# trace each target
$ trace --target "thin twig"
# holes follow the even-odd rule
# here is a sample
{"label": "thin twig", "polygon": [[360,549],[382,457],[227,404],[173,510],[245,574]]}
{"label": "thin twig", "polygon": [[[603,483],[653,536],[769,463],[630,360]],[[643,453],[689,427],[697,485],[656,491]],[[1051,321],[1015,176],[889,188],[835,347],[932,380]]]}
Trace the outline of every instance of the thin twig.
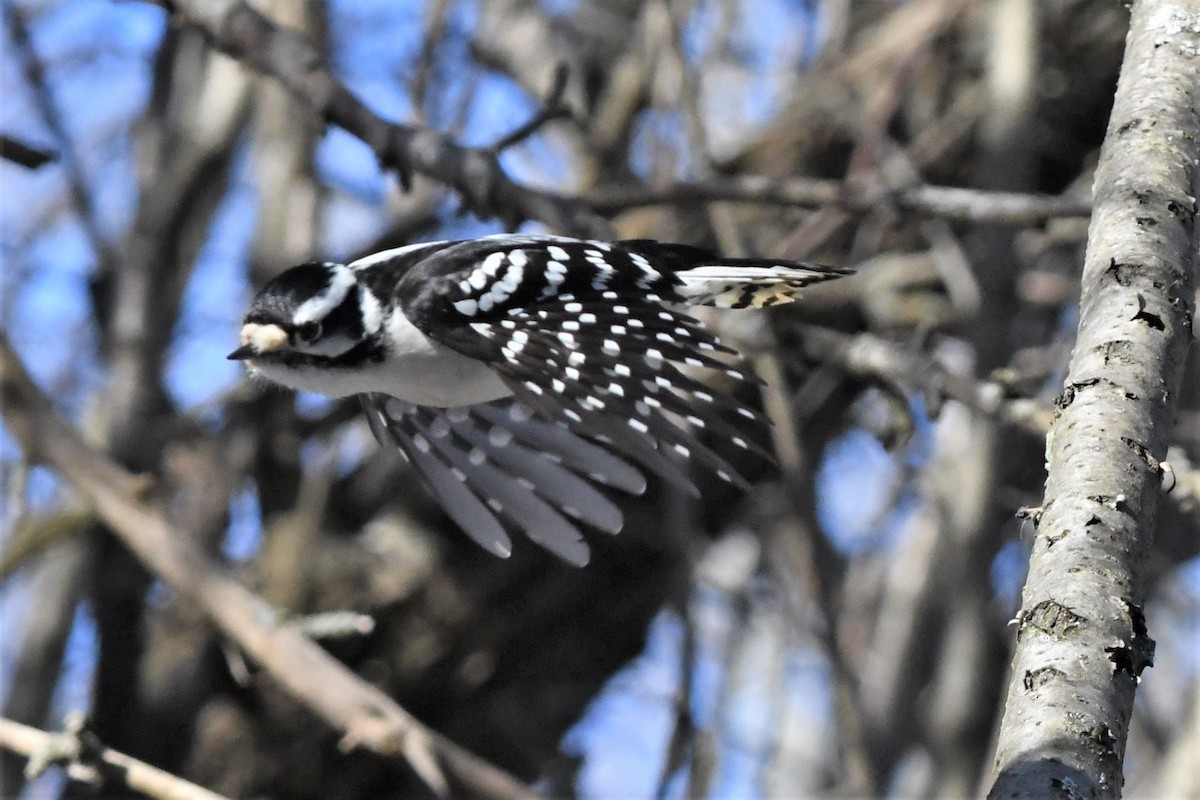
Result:
{"label": "thin twig", "polygon": [[562,103],[569,76],[569,71],[566,64],[560,62],[555,69],[551,89],[539,109],[530,120],[500,139],[489,148],[496,156],[533,135],[546,124],[554,120],[571,116],[571,109]]}
{"label": "thin twig", "polygon": [[[798,177],[778,179],[765,176],[726,176],[710,181],[687,181],[660,189],[646,188],[600,188],[587,193],[582,200],[600,213],[611,214],[637,207],[660,205],[690,206],[715,202],[732,202],[809,208],[832,207],[850,211],[869,211],[880,202],[880,197],[856,190],[843,181]],[[1021,226],[1036,225],[1051,219],[1066,217],[1087,217],[1091,212],[1091,200],[1075,196],[1055,196],[920,184],[884,193],[884,200],[910,212],[952,220]]]}
{"label": "thin twig", "polygon": [[433,83],[433,75],[437,60],[437,50],[446,33],[448,20],[449,0],[436,0],[426,5],[424,33],[421,49],[416,61],[411,87],[413,106],[417,111],[419,119],[424,122],[428,119],[429,88]]}
{"label": "thin twig", "polygon": [[42,148],[34,147],[7,135],[0,134],[0,159],[7,160],[30,169],[35,169],[46,164],[58,161],[58,153]]}
{"label": "thin twig", "polygon": [[225,800],[224,796],[158,768],[100,744],[85,730],[69,730],[63,733],[54,734],[0,717],[0,747],[29,758],[28,772],[32,778],[52,764],[61,765],[72,780],[93,786],[104,791],[107,796],[113,796],[115,790],[128,789],[157,800]]}
{"label": "thin twig", "polygon": [[851,335],[812,325],[800,325],[795,328],[803,352],[809,359],[835,365],[846,372],[885,383],[902,397],[921,396],[934,406],[944,399],[953,399],[977,412],[1038,436],[1046,435],[1054,410],[1040,400],[1010,396],[1006,386],[997,381],[978,381],[973,376],[954,375],[928,356],[902,347],[874,335],[863,333]]}
{"label": "thin twig", "polygon": [[305,37],[279,26],[241,0],[160,0],[172,13],[173,21],[200,29],[215,47],[251,67],[278,80],[286,89],[305,102],[324,119],[346,130],[369,145],[382,165],[395,171],[403,188],[410,189],[414,173],[425,175],[454,189],[462,196],[464,209],[486,217],[498,217],[511,229],[527,220],[535,219],[561,231],[603,237],[609,235],[608,223],[584,204],[566,195],[532,189],[512,180],[503,170],[491,148],[468,148],[437,132],[423,128],[387,122],[360,101],[329,69],[326,57]]}
{"label": "thin twig", "polygon": [[[1046,436],[1057,413],[1048,403],[1029,397],[1012,396],[1008,381],[1003,380],[999,371],[993,378],[982,380],[948,371],[933,358],[868,333],[848,334],[813,325],[797,325],[794,329],[805,357],[824,364],[830,364],[847,373],[879,382],[898,397],[921,396],[931,409],[948,399],[958,402],[977,413],[1037,437]],[[1172,447],[1163,461],[1157,463],[1167,500],[1175,505],[1178,512],[1200,523],[1200,469],[1189,462],[1182,447]]]}
{"label": "thin twig", "polygon": [[287,624],[307,637],[317,640],[325,640],[367,636],[375,630],[375,620],[370,615],[352,611],[325,611],[292,618]]}
{"label": "thin twig", "polygon": [[72,201],[80,215],[80,220],[100,263],[99,273],[105,272],[118,262],[116,251],[101,231],[93,197],[86,183],[84,171],[74,148],[67,125],[51,91],[44,66],[35,49],[24,12],[14,4],[5,3],[3,7],[3,18],[8,35],[12,41],[42,118],[56,139],[60,158],[65,168]]}

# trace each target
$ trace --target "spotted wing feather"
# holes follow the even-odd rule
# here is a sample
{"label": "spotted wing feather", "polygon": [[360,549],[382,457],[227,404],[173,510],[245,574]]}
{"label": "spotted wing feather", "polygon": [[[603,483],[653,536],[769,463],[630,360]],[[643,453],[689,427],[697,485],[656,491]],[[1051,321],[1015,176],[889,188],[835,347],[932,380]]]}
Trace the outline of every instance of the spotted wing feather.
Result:
{"label": "spotted wing feather", "polygon": [[727,436],[736,446],[765,455],[764,449],[750,444],[755,439],[725,421],[726,415],[761,427],[762,418],[683,374],[680,367],[719,371],[740,381],[752,378],[719,358],[731,352],[694,319],[670,307],[685,302],[681,274],[712,255],[705,250],[633,240],[616,244],[555,238],[518,236],[465,242],[449,246],[424,259],[395,290],[407,317],[432,339],[492,365],[522,402],[642,465],[685,490],[696,492],[693,482],[672,454],[692,458],[724,479],[745,486],[735,469],[685,427],[708,429]]}
{"label": "spotted wing feather", "polygon": [[602,293],[644,295],[673,300],[681,299],[675,289],[682,284],[670,271],[657,269],[646,256],[604,242],[545,236],[488,237],[450,244],[430,254],[407,273],[395,287],[395,295],[403,305],[406,315],[422,328],[502,318],[510,309],[530,307],[569,296],[588,296]]}
{"label": "spotted wing feather", "polygon": [[381,395],[363,396],[373,430],[379,440],[396,444],[428,481],[448,513],[473,538],[491,552],[506,557],[512,550],[502,519],[569,563],[584,565],[589,552],[576,521],[608,533],[617,533],[623,522],[619,507],[587,481],[593,481],[635,493],[644,490],[644,478],[625,462],[555,424],[536,419],[530,410],[509,402],[485,404],[464,408],[438,409],[407,404]]}
{"label": "spotted wing feather", "polygon": [[[597,439],[689,492],[696,492],[691,479],[669,452],[698,461],[723,479],[745,486],[744,481],[730,463],[667,415],[675,415],[693,429],[710,429],[745,449],[769,457],[763,448],[751,444],[756,437],[725,420],[728,415],[762,429],[764,420],[726,396],[683,374],[677,365],[719,371],[738,380],[753,380],[746,373],[714,357],[729,350],[693,318],[643,299],[623,298],[581,302],[568,295],[527,309],[512,309],[503,318],[436,333],[447,344],[479,355],[486,352],[494,367],[522,400],[549,417],[566,422],[574,431]],[[473,332],[479,341],[467,341]]]}

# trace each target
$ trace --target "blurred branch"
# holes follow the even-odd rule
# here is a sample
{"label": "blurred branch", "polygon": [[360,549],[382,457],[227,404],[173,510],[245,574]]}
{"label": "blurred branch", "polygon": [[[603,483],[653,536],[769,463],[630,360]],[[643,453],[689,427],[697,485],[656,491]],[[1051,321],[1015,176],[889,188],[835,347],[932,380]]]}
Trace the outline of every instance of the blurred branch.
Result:
{"label": "blurred branch", "polygon": [[609,225],[582,203],[559,194],[531,189],[513,181],[503,170],[491,149],[467,148],[434,131],[385,121],[358,99],[332,74],[322,53],[307,38],[280,27],[242,0],[160,0],[178,21],[202,30],[215,47],[261,72],[275,77],[291,92],[307,102],[321,117],[363,140],[372,148],[381,164],[396,171],[403,188],[410,189],[414,173],[422,174],[448,185],[462,196],[466,209],[484,216],[498,216],[511,229],[532,218],[562,231],[603,236]]}
{"label": "blurred branch", "polygon": [[[868,210],[874,211],[876,203],[887,214],[886,201],[895,190],[920,184],[920,173],[973,135],[973,125],[985,108],[981,93],[968,83],[956,91],[949,107],[937,119],[922,127],[920,132],[903,150],[888,137],[889,117],[897,111],[907,86],[911,86],[938,37],[950,29],[970,4],[959,0],[926,0],[899,6],[872,30],[863,34],[861,44],[841,64],[830,69],[829,77],[837,83],[844,79],[857,88],[850,104],[852,121],[845,123],[853,143],[846,181],[855,194],[868,198]],[[815,251],[851,224],[859,222],[862,214],[828,206],[809,216],[787,237],[781,250],[790,257],[801,257]],[[809,96],[807,92],[798,96],[799,101]]]}
{"label": "blurred branch", "polygon": [[530,97],[545,97],[554,83],[556,67],[565,64],[571,77],[564,91],[564,104],[571,108],[576,124],[555,126],[553,134],[556,149],[561,148],[563,161],[571,165],[573,187],[594,184],[597,175],[621,174],[628,154],[623,147],[629,124],[642,92],[638,90],[651,75],[644,62],[638,20],[643,17],[645,3],[581,3],[568,15],[552,13],[545,4],[511,0],[494,0],[480,5],[477,24],[469,39],[469,52],[476,64],[509,77]]}
{"label": "blurred branch", "polygon": [[866,333],[851,335],[812,325],[796,326],[801,349],[807,357],[821,363],[833,364],[846,372],[883,383],[887,389],[903,397],[921,395],[929,408],[936,409],[947,399],[952,399],[981,414],[1014,426],[1036,436],[1045,435],[1054,412],[1045,404],[1033,399],[1008,396],[1007,386],[996,380],[978,381],[973,376],[952,374],[934,359],[920,352],[900,347],[879,337]]}
{"label": "blurred branch", "polygon": [[375,619],[369,615],[350,611],[327,611],[292,618],[287,624],[295,630],[312,639],[321,640],[367,636],[375,630]]}
{"label": "blurred branch", "polygon": [[424,32],[421,50],[416,62],[411,83],[411,92],[414,106],[422,123],[427,122],[429,88],[434,83],[439,47],[445,37],[448,26],[447,18],[451,0],[434,0],[427,5],[423,26]]}
{"label": "blurred branch", "polygon": [[550,91],[538,110],[531,119],[493,144],[489,149],[497,155],[530,137],[548,123],[571,115],[571,109],[563,104],[563,97],[567,84],[569,73],[567,65],[560,63],[555,70]]}
{"label": "blurred branch", "polygon": [[346,749],[361,747],[384,756],[402,755],[429,786],[443,795],[448,788],[443,771],[478,796],[493,798],[529,798],[535,795],[511,776],[427,728],[385,694],[345,668],[314,642],[276,620],[276,614],[264,601],[220,570],[192,544],[192,538],[172,528],[160,511],[143,500],[151,481],[126,471],[82,440],[53,410],[49,399],[35,386],[5,337],[0,333],[0,396],[8,427],[28,457],[52,467],[95,505],[96,513],[154,573],[204,610],[218,628],[271,674],[280,685],[344,734],[342,744]]}
{"label": "blurred branch", "polygon": [[1039,224],[1057,217],[1087,217],[1091,212],[1091,202],[1083,197],[1053,196],[930,185],[917,185],[878,192],[862,191],[860,186],[841,181],[799,177],[778,179],[765,176],[737,175],[706,181],[683,182],[662,189],[611,187],[595,189],[583,196],[583,201],[601,213],[613,213],[636,207],[655,205],[689,206],[714,202],[738,202],[810,208],[828,206],[847,211],[870,211],[882,201],[915,213],[958,221],[985,222],[1019,227]]}
{"label": "blurred branch", "polygon": [[1191,701],[1179,734],[1162,758],[1161,767],[1147,786],[1133,788],[1145,790],[1137,792],[1131,791],[1130,796],[1170,798],[1192,798],[1200,796],[1200,773],[1196,768],[1196,755],[1200,750],[1200,692],[1193,688]]}
{"label": "blurred branch", "polygon": [[[262,188],[248,271],[252,286],[260,286],[290,266],[313,258],[321,249],[319,240],[331,194],[331,188],[318,178],[316,151],[324,133],[322,122],[309,113],[303,100],[296,97],[276,82],[257,80],[239,66],[237,70],[249,76],[254,112],[250,127],[255,178]],[[329,40],[327,3],[321,2],[277,2],[260,8],[270,8],[282,24],[289,25],[320,47],[325,48]],[[214,57],[226,60],[223,56],[213,53]]]}
{"label": "blurred branch", "polygon": [[[1054,419],[1055,410],[1037,399],[1012,395],[1001,370],[991,378],[983,380],[949,371],[933,358],[919,351],[903,348],[882,338],[868,333],[848,334],[815,325],[799,325],[794,327],[804,356],[820,363],[831,364],[844,372],[878,382],[903,401],[914,395],[920,395],[928,408],[934,411],[946,400],[954,400],[979,414],[1019,429],[1033,436],[1046,436]],[[1168,450],[1167,458],[1159,463],[1164,474],[1162,484],[1168,500],[1176,505],[1178,511],[1200,525],[1200,469],[1188,459],[1183,447],[1173,446]]]}
{"label": "blurred branch", "polygon": [[58,160],[58,155],[53,151],[28,145],[8,135],[0,135],[0,159],[4,159],[28,168],[33,169]]}
{"label": "blurred branch", "polygon": [[[30,599],[24,613],[6,614],[3,625],[5,646],[11,657],[5,660],[7,685],[0,716],[19,723],[41,725],[48,717],[54,695],[64,671],[64,660],[80,600],[88,588],[85,566],[95,562],[96,538],[93,530],[71,536],[55,546],[27,559],[23,567],[20,593]],[[0,788],[15,795],[25,782],[24,760],[0,749]],[[7,550],[6,559],[13,551]]]}
{"label": "blurred branch", "polygon": [[1195,55],[1200,48],[1200,0],[1140,0],[1133,8],[1121,75],[1095,179],[1095,205],[1085,260],[1077,340],[1047,448],[1048,472],[1042,513],[1025,586],[1003,722],[999,734],[991,798],[1066,794],[1099,798],[1119,797],[1129,724],[1139,673],[1153,663],[1154,643],[1146,629],[1141,605],[1146,595],[1144,568],[1152,541],[1167,441],[1192,336],[1197,252],[1196,197],[1200,189],[1195,143],[1200,139],[1200,85],[1196,80]]}
{"label": "blurred branch", "polygon": [[73,509],[26,520],[6,537],[0,553],[0,584],[39,554],[58,544],[84,536],[95,522],[95,516],[87,509]]}
{"label": "blurred branch", "polygon": [[1186,448],[1176,445],[1168,448],[1167,458],[1162,464],[1165,470],[1169,466],[1174,479],[1174,485],[1165,479],[1166,487],[1171,493],[1170,497],[1178,504],[1181,511],[1193,515],[1200,524],[1200,465],[1195,464],[1189,457]]}
{"label": "blurred branch", "polygon": [[676,691],[673,698],[673,724],[653,796],[657,800],[666,800],[674,795],[676,788],[674,779],[686,768],[688,789],[686,796],[691,799],[707,797],[707,791],[692,791],[696,783],[709,784],[712,773],[712,746],[705,746],[705,740],[711,738],[711,732],[700,729],[692,710],[695,702],[694,687],[696,681],[697,635],[695,620],[690,607],[691,599],[685,595],[689,587],[684,587],[684,596],[677,599],[676,610],[682,629]]}
{"label": "blurred branch", "polygon": [[223,800],[224,796],[105,746],[86,730],[69,728],[65,733],[53,734],[0,717],[0,747],[29,758],[26,773],[31,780],[53,764],[61,765],[71,780],[90,785],[109,796],[120,790],[131,790],[157,800]]}
{"label": "blurred branch", "polygon": [[[227,196],[235,160],[252,107],[247,78],[235,65],[211,51],[200,32],[168,27],[154,60],[149,104],[136,129],[137,212],[123,230],[117,261],[91,273],[90,292],[101,360],[106,370],[102,397],[96,405],[101,415],[101,438],[110,457],[127,470],[165,475],[167,450],[184,440],[189,423],[178,416],[163,377],[176,339],[184,295],[222,199]],[[153,695],[130,676],[141,675],[146,637],[144,596],[153,579],[128,550],[106,532],[100,538],[86,578],[96,622],[99,655],[93,681],[91,723],[104,741],[122,750],[140,753],[139,741],[147,740],[143,699]],[[220,535],[226,504],[219,501],[215,482],[205,487],[215,494],[181,491],[188,499],[170,506],[172,515],[195,512],[215,523],[207,529],[181,525],[191,536]],[[182,489],[197,473],[189,472],[179,481],[163,480],[163,484]],[[178,747],[185,732],[176,730]]]}
{"label": "blurred branch", "polygon": [[117,254],[100,229],[94,202],[85,181],[82,167],[77,156],[65,122],[47,81],[45,67],[34,48],[25,14],[16,4],[4,3],[3,8],[3,20],[17,57],[22,66],[38,110],[57,142],[59,156],[65,168],[72,201],[79,213],[81,222],[99,261],[100,271],[105,271],[117,263]]}

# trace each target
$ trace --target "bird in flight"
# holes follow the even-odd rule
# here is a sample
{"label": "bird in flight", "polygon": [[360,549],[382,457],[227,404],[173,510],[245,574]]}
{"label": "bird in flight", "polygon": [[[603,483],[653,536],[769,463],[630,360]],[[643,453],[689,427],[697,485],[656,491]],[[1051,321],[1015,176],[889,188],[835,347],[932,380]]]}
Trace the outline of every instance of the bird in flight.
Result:
{"label": "bird in flight", "polygon": [[571,564],[584,565],[590,553],[580,528],[616,533],[624,522],[619,508],[598,486],[639,494],[646,488],[644,469],[689,492],[697,492],[681,461],[692,459],[724,480],[745,487],[736,469],[697,436],[702,431],[772,460],[753,432],[764,430],[765,418],[704,380],[708,372],[742,381],[754,379],[727,358],[734,352],[686,312],[687,307],[760,308],[790,301],[804,286],[850,274],[850,270],[769,259],[724,258],[704,249],[649,240],[606,242],[541,235],[499,235],[468,240],[422,243],[380,252],[350,263],[314,262],[293,267],[268,282],[252,301],[231,359],[243,361],[253,375],[290,387],[334,397],[358,395],[377,440],[397,445],[461,529],[491,553],[507,558],[513,548],[508,531],[517,530]]}

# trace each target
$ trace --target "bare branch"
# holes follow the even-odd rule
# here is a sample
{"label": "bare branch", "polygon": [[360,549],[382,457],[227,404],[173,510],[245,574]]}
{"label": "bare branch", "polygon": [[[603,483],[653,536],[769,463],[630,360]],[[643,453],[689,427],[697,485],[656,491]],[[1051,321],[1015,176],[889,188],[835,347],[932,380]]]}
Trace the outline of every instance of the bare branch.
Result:
{"label": "bare branch", "polygon": [[[777,179],[764,176],[725,176],[715,180],[686,182],[660,189],[601,188],[588,193],[583,200],[599,212],[612,213],[641,206],[666,205],[688,206],[716,202],[738,202],[810,208],[828,206],[850,211],[867,211],[879,204],[881,198],[858,191],[841,181],[796,177]],[[1057,217],[1087,217],[1091,211],[1091,201],[1073,196],[1053,196],[930,185],[916,185],[885,193],[882,200],[914,213],[954,220],[1021,226],[1035,225]]]}
{"label": "bare branch", "polygon": [[259,71],[277,78],[288,90],[308,103],[321,117],[360,138],[371,147],[382,165],[395,170],[404,189],[411,187],[413,173],[424,174],[453,188],[463,197],[466,209],[484,216],[500,217],[511,229],[532,218],[559,230],[590,235],[604,235],[608,224],[583,204],[560,194],[531,189],[513,181],[500,166],[493,151],[465,147],[432,130],[386,122],[353,95],[331,72],[322,53],[302,36],[278,26],[242,0],[162,0],[178,21],[201,29],[214,46]]}
{"label": "bare branch", "polygon": [[562,103],[569,75],[567,65],[560,63],[556,68],[551,89],[539,109],[531,119],[493,144],[490,150],[497,155],[523,141],[533,135],[545,125],[554,120],[570,116],[571,109]]}
{"label": "bare branch", "polygon": [[953,399],[978,413],[1016,427],[1036,436],[1044,435],[1049,426],[1052,412],[1048,405],[1033,399],[1009,397],[1005,386],[997,381],[977,381],[974,377],[950,373],[933,359],[923,354],[903,349],[879,337],[868,334],[848,335],[817,326],[803,325],[798,328],[799,340],[806,356],[822,363],[831,363],[846,372],[879,381],[902,397],[921,395],[930,408],[936,408],[946,399]]}
{"label": "bare branch", "polygon": [[[868,333],[846,334],[815,325],[797,325],[796,329],[801,349],[808,359],[835,366],[842,371],[881,383],[903,401],[910,396],[922,396],[928,409],[936,409],[946,400],[954,400],[976,413],[1035,436],[1044,436],[1050,428],[1055,413],[1048,403],[1031,397],[1013,396],[1008,381],[1001,379],[1002,371],[983,381],[949,371],[927,354],[905,349],[885,339]],[[1171,446],[1165,460],[1151,464],[1162,476],[1163,490],[1179,512],[1200,525],[1200,471],[1188,458],[1183,447]]]}
{"label": "bare branch", "polygon": [[224,800],[224,796],[139,760],[104,746],[85,730],[69,730],[60,734],[53,734],[0,717],[0,747],[29,758],[27,773],[33,778],[51,764],[61,764],[71,779],[100,788],[110,797],[115,790],[129,789],[156,800]]}
{"label": "bare branch", "polygon": [[1143,615],[1145,562],[1151,545],[1161,480],[1151,461],[1163,458],[1192,335],[1197,257],[1196,198],[1200,184],[1195,145],[1200,138],[1200,84],[1196,79],[1196,55],[1200,50],[1200,0],[1141,0],[1134,7],[1120,79],[1095,182],[1095,202],[1085,263],[1078,335],[1057,417],[1048,440],[1048,479],[1021,610],[1003,723],[1000,731],[991,797],[1074,796],[1111,799],[1120,795],[1125,748],[1138,675],[1154,658]]}
{"label": "bare branch", "polygon": [[425,727],[384,693],[345,668],[311,640],[279,621],[270,606],[215,566],[208,557],[193,546],[191,537],[173,529],[161,512],[141,499],[149,487],[148,479],[129,473],[84,442],[52,409],[49,399],[34,385],[6,338],[0,333],[0,400],[5,410],[7,426],[21,444],[27,458],[49,465],[93,503],[97,514],[151,571],[205,611],[217,627],[271,674],[279,684],[332,725],[344,732],[342,743],[347,749],[361,747],[384,756],[403,756],[430,787],[443,795],[448,788],[443,770],[477,795],[495,798],[533,798],[534,794],[511,776]]}

